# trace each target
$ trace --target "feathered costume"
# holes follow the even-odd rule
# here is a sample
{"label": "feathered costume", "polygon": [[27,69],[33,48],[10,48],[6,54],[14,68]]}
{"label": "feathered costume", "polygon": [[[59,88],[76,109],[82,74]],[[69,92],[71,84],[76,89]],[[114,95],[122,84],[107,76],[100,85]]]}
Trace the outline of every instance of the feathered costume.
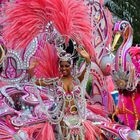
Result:
{"label": "feathered costume", "polygon": [[115,58],[115,68],[112,75],[114,80],[115,85],[119,92],[118,103],[118,107],[116,112],[118,115],[120,120],[126,125],[130,127],[135,130],[136,130],[138,126],[138,122],[140,118],[139,114],[140,112],[140,111],[138,103],[140,99],[139,96],[139,61],[138,63],[139,57],[139,47],[132,47],[133,37],[133,31],[131,25],[127,22],[129,21],[120,21],[122,22],[118,22],[115,24],[114,31],[116,34],[115,36],[113,45],[116,44],[115,41],[116,43],[121,35],[123,39],[123,41],[122,43],[117,51]]}
{"label": "feathered costume", "polygon": [[[8,49],[12,48],[17,49],[26,48],[35,37],[38,41],[38,49],[36,53],[36,60],[38,64],[35,69],[35,74],[37,78],[52,78],[59,77],[58,68],[58,59],[56,47],[57,43],[52,41],[52,40],[58,36],[63,38],[67,47],[70,39],[75,40],[77,45],[82,45],[88,52],[94,58],[94,51],[91,42],[92,35],[89,17],[86,12],[87,8],[82,0],[18,0],[14,3],[6,4],[6,7],[4,7],[4,17],[2,21],[4,27],[3,30],[3,35]],[[103,111],[97,106],[86,105],[85,97],[83,96],[82,91],[83,89],[77,81],[74,81],[74,89],[70,94],[65,92],[61,82],[58,82],[56,87],[55,102],[51,108],[50,107],[47,113],[46,110],[43,110],[47,121],[42,120],[42,122],[38,124],[34,124],[33,126],[24,126],[15,131],[13,127],[10,131],[6,132],[1,129],[0,132],[0,137],[5,132],[5,139],[11,138],[11,133],[14,134],[13,139],[36,140],[52,140],[57,139],[55,132],[57,133],[59,138],[68,140],[71,139],[77,140],[78,139],[95,140],[99,138],[106,139],[113,139],[112,135],[114,135],[123,139],[127,139],[127,133],[132,130],[128,128],[117,125],[112,124]],[[66,102],[70,103],[70,97],[75,101],[75,106],[78,111],[74,114],[72,114],[72,111],[67,104],[63,104]],[[64,137],[60,130],[60,123],[65,121],[65,127],[69,134]],[[125,129],[126,134],[121,133]],[[50,22],[52,22],[52,27],[51,29]],[[3,129],[3,124],[0,125]],[[71,110],[70,112],[66,110]],[[52,116],[55,114],[57,116]],[[7,135],[8,132],[9,138]]]}
{"label": "feathered costume", "polygon": [[72,38],[77,42],[82,43],[86,49],[90,54],[93,54],[93,49],[91,46],[91,28],[89,18],[86,12],[87,10],[82,1],[68,0],[69,1],[61,0],[63,1],[49,0],[33,0],[29,1],[24,0],[26,1],[19,1],[17,5],[17,3],[10,3],[6,8],[5,14],[6,18],[4,21],[6,25],[4,28],[4,32],[3,37],[4,35],[5,40],[7,40],[7,46],[13,46],[12,44],[17,47],[20,48],[25,48],[31,42],[34,37],[37,37],[37,35],[43,32],[45,32],[46,27],[49,21],[53,22],[55,27],[59,32],[62,35],[67,37],[68,38]]}

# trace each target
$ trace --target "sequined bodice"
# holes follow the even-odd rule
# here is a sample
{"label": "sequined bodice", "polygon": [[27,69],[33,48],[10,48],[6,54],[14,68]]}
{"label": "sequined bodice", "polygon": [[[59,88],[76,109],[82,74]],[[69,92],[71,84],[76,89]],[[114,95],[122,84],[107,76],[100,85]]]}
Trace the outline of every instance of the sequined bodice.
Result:
{"label": "sequined bodice", "polygon": [[57,94],[61,96],[62,95],[66,96],[69,95],[76,95],[80,94],[80,92],[81,90],[79,85],[75,82],[73,83],[74,87],[73,85],[73,90],[69,92],[67,92],[64,90],[62,82],[60,81],[57,86]]}
{"label": "sequined bodice", "polygon": [[78,100],[81,96],[81,89],[78,82],[74,80],[73,81],[73,90],[70,92],[66,92],[63,87],[63,83],[60,81],[58,82],[57,89],[57,96],[60,97],[58,98],[63,100],[63,102],[64,106],[65,104],[64,110],[64,114],[67,115],[71,115],[69,114],[73,115],[78,114],[78,107],[79,109],[78,104],[77,100],[78,102]]}
{"label": "sequined bodice", "polygon": [[52,108],[50,108],[48,113],[49,117],[49,120],[53,123],[57,124],[62,121],[64,121],[67,125],[70,124],[74,124],[72,123],[73,118],[77,118],[76,121],[76,123],[80,123],[79,120],[81,120],[85,118],[85,108],[86,104],[85,103],[85,99],[81,92],[82,90],[80,83],[77,79],[73,79],[72,83],[73,85],[72,91],[70,92],[66,92],[63,87],[63,82],[62,84],[61,78],[57,83],[56,87],[56,91],[54,95],[54,102],[55,102]]}

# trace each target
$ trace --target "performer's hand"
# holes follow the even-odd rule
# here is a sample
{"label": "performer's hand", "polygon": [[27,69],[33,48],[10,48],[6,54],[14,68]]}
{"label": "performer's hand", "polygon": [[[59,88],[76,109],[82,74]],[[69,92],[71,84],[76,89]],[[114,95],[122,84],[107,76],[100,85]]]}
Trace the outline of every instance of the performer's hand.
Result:
{"label": "performer's hand", "polygon": [[91,59],[90,61],[90,56],[89,55],[84,48],[80,48],[80,47],[76,49],[80,55],[84,58],[85,58],[86,62],[89,63],[90,63]]}

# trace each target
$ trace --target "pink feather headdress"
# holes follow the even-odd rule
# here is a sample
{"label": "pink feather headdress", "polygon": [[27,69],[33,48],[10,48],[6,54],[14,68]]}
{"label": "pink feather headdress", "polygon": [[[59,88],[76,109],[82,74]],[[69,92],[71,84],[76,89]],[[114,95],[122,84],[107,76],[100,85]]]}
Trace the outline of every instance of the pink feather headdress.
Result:
{"label": "pink feather headdress", "polygon": [[137,77],[140,77],[140,48],[137,44],[134,48],[134,46],[129,49],[129,52],[131,56],[132,62],[135,66],[136,70]]}
{"label": "pink feather headdress", "polygon": [[29,0],[20,0],[18,1],[19,2],[6,4],[6,6],[4,9],[3,24],[4,26],[3,35],[7,43],[7,47],[9,47],[13,46],[16,48],[24,48],[28,46],[28,45],[33,39],[35,37],[40,33],[45,31],[46,26],[50,20],[51,21],[52,21],[56,29],[62,36],[66,36],[75,40],[78,44],[82,44],[87,51],[93,56],[93,47],[91,47],[91,37],[92,33],[91,32],[90,19],[88,14],[88,10],[83,1],[81,0]]}
{"label": "pink feather headdress", "polygon": [[[7,48],[17,49],[26,48],[35,37],[39,37],[42,41],[40,34],[46,35],[46,39],[48,34],[47,27],[50,21],[53,24],[54,28],[58,33],[61,37],[65,36],[65,44],[67,44],[70,39],[76,40],[77,45],[82,45],[88,52],[92,56],[94,56],[94,51],[91,43],[92,35],[90,22],[90,18],[88,14],[88,9],[84,4],[83,0],[17,0],[15,3],[13,2],[5,5],[4,10],[2,22],[3,28],[3,36],[6,41]],[[53,77],[58,74],[56,70],[56,66],[51,67],[48,63],[49,61],[54,63],[58,61],[58,57],[54,55],[56,54],[55,49],[56,44],[45,43],[39,47],[36,54],[36,60],[40,63],[36,69],[37,77],[41,76],[48,78]],[[46,74],[48,70],[48,75]]]}

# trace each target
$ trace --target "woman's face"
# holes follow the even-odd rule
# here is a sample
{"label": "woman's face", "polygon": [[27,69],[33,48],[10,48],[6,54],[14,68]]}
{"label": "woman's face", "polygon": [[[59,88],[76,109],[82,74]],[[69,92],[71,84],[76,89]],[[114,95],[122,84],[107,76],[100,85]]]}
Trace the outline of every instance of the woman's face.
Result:
{"label": "woman's face", "polygon": [[65,61],[61,61],[60,64],[60,71],[64,77],[66,77],[70,75],[71,75],[71,66],[69,62]]}

